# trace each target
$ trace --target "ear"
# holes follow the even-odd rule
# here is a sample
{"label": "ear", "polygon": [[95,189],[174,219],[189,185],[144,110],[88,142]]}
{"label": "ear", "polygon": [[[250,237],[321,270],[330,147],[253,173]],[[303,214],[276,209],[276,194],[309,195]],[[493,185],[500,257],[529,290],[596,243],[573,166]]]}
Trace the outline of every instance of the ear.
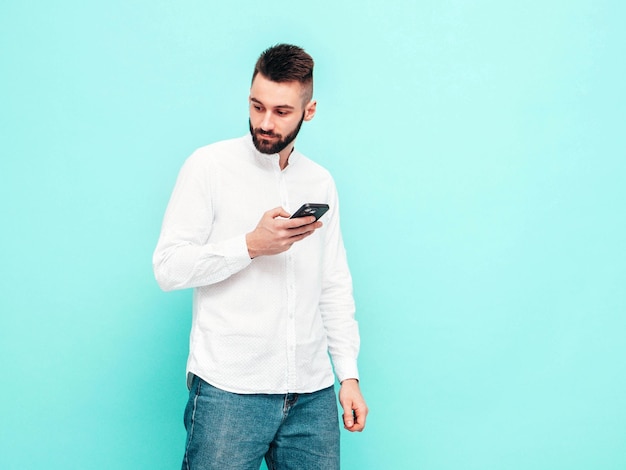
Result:
{"label": "ear", "polygon": [[315,100],[311,100],[305,107],[304,117],[304,121],[310,121],[314,116],[316,112],[316,107],[317,103]]}

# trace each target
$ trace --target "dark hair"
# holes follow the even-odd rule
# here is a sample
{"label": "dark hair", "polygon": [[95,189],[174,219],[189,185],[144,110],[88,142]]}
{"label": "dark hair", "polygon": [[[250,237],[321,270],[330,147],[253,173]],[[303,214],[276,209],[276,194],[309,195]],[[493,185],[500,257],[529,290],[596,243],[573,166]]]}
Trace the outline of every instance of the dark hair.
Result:
{"label": "dark hair", "polygon": [[276,82],[287,82],[298,81],[303,87],[303,96],[306,102],[311,100],[313,92],[313,74],[314,62],[311,56],[300,47],[294,45],[284,44],[278,44],[267,49],[261,54],[256,63],[252,79],[253,81],[257,74],[260,73],[269,80]]}

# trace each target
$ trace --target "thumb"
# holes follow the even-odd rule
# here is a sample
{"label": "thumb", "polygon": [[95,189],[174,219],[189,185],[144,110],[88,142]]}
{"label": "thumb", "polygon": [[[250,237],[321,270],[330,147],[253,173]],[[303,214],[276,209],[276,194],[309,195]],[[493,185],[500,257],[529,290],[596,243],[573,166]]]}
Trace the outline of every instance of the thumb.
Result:
{"label": "thumb", "polygon": [[352,402],[350,401],[346,401],[342,403],[341,404],[344,412],[343,414],[343,418],[344,426],[347,428],[351,428],[354,424],[354,416],[352,406]]}
{"label": "thumb", "polygon": [[283,217],[287,218],[291,215],[287,212],[281,207],[276,207],[266,212],[265,215],[270,217],[272,218]]}

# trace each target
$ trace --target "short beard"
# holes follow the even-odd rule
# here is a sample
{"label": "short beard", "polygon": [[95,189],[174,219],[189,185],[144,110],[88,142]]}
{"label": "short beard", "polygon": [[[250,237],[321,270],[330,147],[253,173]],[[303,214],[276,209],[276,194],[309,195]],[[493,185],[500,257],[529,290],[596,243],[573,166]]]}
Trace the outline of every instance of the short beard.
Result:
{"label": "short beard", "polygon": [[[296,139],[304,120],[304,112],[300,121],[293,132],[284,137],[282,135],[271,132],[264,132],[259,128],[253,129],[250,119],[249,121],[249,129],[255,146],[258,151],[264,154],[275,154],[280,152],[283,150]],[[268,141],[263,139],[263,136],[276,137],[277,139],[273,142]]]}

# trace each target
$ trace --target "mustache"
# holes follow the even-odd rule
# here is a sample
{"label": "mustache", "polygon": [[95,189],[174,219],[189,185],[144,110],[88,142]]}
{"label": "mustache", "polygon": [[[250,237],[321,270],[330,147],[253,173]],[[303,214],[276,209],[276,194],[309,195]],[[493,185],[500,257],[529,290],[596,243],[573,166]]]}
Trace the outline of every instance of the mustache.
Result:
{"label": "mustache", "polygon": [[255,129],[254,130],[255,135],[258,135],[270,137],[274,137],[281,138],[282,136],[271,131],[265,131],[259,128]]}

